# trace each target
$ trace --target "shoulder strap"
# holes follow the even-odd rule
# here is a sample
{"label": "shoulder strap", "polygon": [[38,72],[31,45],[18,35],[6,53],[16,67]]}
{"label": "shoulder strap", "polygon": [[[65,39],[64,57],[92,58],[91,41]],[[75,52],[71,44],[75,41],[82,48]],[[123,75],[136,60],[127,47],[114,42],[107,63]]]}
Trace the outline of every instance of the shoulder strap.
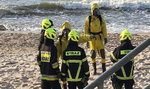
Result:
{"label": "shoulder strap", "polygon": [[89,30],[88,28],[89,32],[90,33],[91,33],[90,29],[91,17],[90,15],[89,18]]}
{"label": "shoulder strap", "polygon": [[100,25],[104,24],[103,23],[102,16],[100,14],[98,17],[100,21]]}

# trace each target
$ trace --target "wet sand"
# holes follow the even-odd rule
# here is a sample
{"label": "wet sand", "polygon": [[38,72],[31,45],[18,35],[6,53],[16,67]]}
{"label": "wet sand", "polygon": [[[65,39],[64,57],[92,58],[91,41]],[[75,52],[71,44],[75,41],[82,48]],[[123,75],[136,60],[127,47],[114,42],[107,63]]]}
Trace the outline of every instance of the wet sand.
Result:
{"label": "wet sand", "polygon": [[[31,33],[12,33],[0,32],[0,64],[0,89],[40,89],[40,77],[39,68],[37,64],[36,66],[36,58],[39,38],[39,34]],[[150,59],[150,47],[147,48],[135,57],[135,82],[134,89],[141,89],[145,87],[150,84]],[[118,40],[119,34],[115,33],[113,34],[108,34],[108,42],[106,46],[106,55],[107,63],[106,61],[107,67],[108,70],[112,65],[112,64],[109,59],[109,53],[114,50],[114,48],[118,46],[120,44]],[[150,37],[150,34],[146,33],[148,34],[133,34],[133,38],[132,43],[136,46],[140,44],[145,40]],[[90,69],[91,74],[89,82],[90,83],[96,78],[100,75],[94,75],[93,77],[93,70],[92,65],[90,59],[90,51],[85,46],[85,44],[84,43],[82,47],[84,47],[87,54],[87,57],[89,61]],[[110,78],[108,78],[105,82],[104,87],[107,89],[112,89]],[[100,57],[97,57],[97,65],[98,74],[101,74],[102,70],[101,69],[101,65],[99,61]]]}

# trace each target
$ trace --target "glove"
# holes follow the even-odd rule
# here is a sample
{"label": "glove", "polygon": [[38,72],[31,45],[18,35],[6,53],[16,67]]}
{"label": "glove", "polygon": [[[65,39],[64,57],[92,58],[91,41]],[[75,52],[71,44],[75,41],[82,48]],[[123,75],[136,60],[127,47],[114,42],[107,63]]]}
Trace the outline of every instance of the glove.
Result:
{"label": "glove", "polygon": [[108,43],[107,42],[107,38],[104,38],[104,44]]}
{"label": "glove", "polygon": [[96,36],[92,34],[90,35],[90,39],[96,39]]}
{"label": "glove", "polygon": [[82,81],[84,88],[87,84],[88,86],[88,82],[89,78],[86,76],[85,76],[81,79],[81,83]]}

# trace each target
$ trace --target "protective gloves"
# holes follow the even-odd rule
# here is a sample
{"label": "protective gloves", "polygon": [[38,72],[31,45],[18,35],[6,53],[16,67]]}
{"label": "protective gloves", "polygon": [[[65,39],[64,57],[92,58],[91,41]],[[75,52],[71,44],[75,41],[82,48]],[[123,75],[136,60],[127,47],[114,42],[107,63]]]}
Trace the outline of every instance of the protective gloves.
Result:
{"label": "protective gloves", "polygon": [[90,35],[90,39],[96,39],[96,36],[92,34]]}

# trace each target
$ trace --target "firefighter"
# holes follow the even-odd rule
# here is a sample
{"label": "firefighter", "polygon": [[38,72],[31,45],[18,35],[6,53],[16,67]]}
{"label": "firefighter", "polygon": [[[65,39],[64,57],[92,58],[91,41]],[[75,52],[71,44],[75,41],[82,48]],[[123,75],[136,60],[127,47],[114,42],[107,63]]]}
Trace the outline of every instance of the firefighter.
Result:
{"label": "firefighter", "polygon": [[47,28],[49,29],[45,29],[44,38],[44,40],[42,41],[44,41],[39,51],[39,55],[37,56],[37,60],[40,68],[41,76],[42,74],[41,79],[42,80],[41,83],[42,81],[41,85],[42,89],[61,89],[59,81],[59,79],[61,76],[60,70],[59,69],[59,65],[57,59],[57,50],[54,44],[54,40],[56,36],[56,33],[54,29],[52,28]]}
{"label": "firefighter", "polygon": [[91,5],[91,15],[87,17],[86,18],[84,32],[85,34],[89,34],[96,35],[96,39],[94,39],[90,41],[89,42],[91,53],[91,57],[93,65],[94,70],[94,74],[96,74],[97,73],[96,68],[96,52],[100,55],[102,59],[101,60],[103,72],[106,70],[105,63],[105,53],[104,46],[107,42],[107,33],[106,24],[104,19],[105,18],[101,16],[99,8],[97,3],[95,3]]}
{"label": "firefighter", "polygon": [[71,31],[68,36],[68,39],[69,43],[67,47],[63,53],[63,58],[62,62],[63,61],[61,69],[62,77],[62,81],[67,81],[68,83],[68,85],[69,89],[77,89],[78,86],[78,89],[83,89],[87,84],[89,77],[90,73],[89,70],[89,66],[87,61],[86,56],[84,49],[78,46],[78,42],[80,38],[79,34],[74,30],[71,30]]}
{"label": "firefighter", "polygon": [[[112,82],[114,89],[122,89],[122,86],[125,85],[125,89],[133,89],[134,82],[133,77],[134,67],[134,63],[133,59],[130,61],[122,67],[117,71],[115,73],[112,77]],[[113,63],[116,63],[117,62],[131,51],[136,47],[132,45],[131,40],[131,33],[127,30],[123,30],[120,35],[120,37],[121,45],[119,47],[115,48],[115,49],[111,54],[111,58],[110,58]]]}
{"label": "firefighter", "polygon": [[53,25],[53,24],[52,20],[46,18],[42,20],[42,28],[41,32],[40,41],[38,48],[38,51],[40,49],[42,44],[43,44],[44,40],[44,36],[45,30],[52,27]]}

